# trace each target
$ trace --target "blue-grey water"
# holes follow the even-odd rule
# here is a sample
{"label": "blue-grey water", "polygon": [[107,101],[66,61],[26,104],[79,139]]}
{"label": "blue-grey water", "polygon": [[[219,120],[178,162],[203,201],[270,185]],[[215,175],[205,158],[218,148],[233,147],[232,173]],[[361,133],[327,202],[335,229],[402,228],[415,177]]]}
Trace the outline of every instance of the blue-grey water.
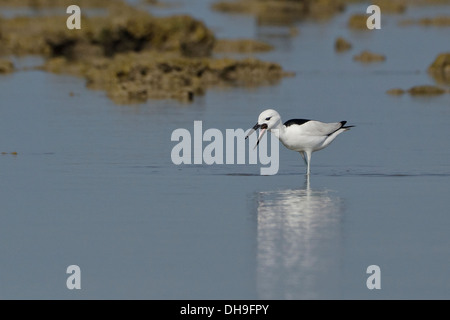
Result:
{"label": "blue-grey water", "polygon": [[[449,51],[448,28],[410,26],[401,28],[397,22],[406,17],[418,17],[450,14],[450,6],[428,7],[409,7],[406,15],[382,15],[382,30],[351,32],[345,24],[353,12],[364,13],[367,5],[353,5],[327,22],[298,22],[299,35],[289,37],[290,27],[259,26],[251,16],[232,16],[210,11],[212,1],[178,1],[175,7],[153,9],[155,14],[189,13],[204,21],[222,38],[248,37],[266,41],[276,46],[274,51],[253,56],[278,63],[297,74],[275,85],[249,89],[244,88],[212,89],[190,104],[155,99],[138,105],[115,105],[103,92],[86,89],[83,79],[26,68],[42,63],[39,57],[13,58],[20,71],[0,77],[0,153],[0,182],[0,299],[450,299],[450,145],[449,140],[450,94],[432,97],[390,96],[385,91],[395,87],[407,89],[415,85],[436,83],[425,71],[439,53]],[[260,112],[267,108],[277,108],[283,119],[308,118],[331,122],[345,120],[356,127],[338,137],[328,148],[313,154],[311,178],[306,181],[303,161],[298,154],[281,147],[279,173],[273,176],[259,176],[260,165],[173,165],[171,157],[173,129],[185,128],[193,132],[194,120],[203,120],[203,129],[247,129],[254,125]],[[352,60],[352,56],[366,49],[387,55],[386,62],[364,65]],[[69,265],[78,265],[81,270],[81,290],[69,290],[66,285]],[[380,266],[381,289],[368,290],[366,269],[371,265]],[[353,42],[353,50],[340,54],[333,51],[334,41],[340,35]]]}

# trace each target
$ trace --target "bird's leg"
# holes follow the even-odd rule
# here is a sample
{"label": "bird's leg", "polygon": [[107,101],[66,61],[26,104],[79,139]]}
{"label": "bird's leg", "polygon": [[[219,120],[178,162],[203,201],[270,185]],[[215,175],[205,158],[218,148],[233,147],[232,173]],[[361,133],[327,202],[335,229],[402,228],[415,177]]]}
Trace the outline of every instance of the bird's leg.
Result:
{"label": "bird's leg", "polygon": [[304,151],[300,151],[299,153],[300,153],[304,161],[305,165],[307,165],[307,160],[306,160]]}
{"label": "bird's leg", "polygon": [[311,174],[310,173],[310,168],[311,156],[312,152],[311,151],[307,151],[306,153],[307,157],[307,175]]}

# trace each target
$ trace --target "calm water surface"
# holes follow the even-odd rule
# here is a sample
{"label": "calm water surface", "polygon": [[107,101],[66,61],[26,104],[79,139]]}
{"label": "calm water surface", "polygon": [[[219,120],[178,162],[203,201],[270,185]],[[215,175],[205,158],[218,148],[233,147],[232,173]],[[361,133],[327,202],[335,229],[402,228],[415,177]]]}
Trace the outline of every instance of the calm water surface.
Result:
{"label": "calm water surface", "polygon": [[[0,78],[0,152],[18,152],[0,156],[0,299],[416,299],[450,299],[450,229],[450,146],[449,141],[450,95],[424,98],[392,97],[384,92],[394,87],[407,89],[414,85],[435,83],[425,71],[438,53],[448,51],[448,28],[397,27],[400,16],[383,16],[382,29],[374,32],[351,32],[345,25],[352,12],[365,12],[365,6],[354,6],[326,23],[298,23],[300,35],[288,37],[289,28],[260,26],[249,16],[228,16],[210,11],[206,1],[180,1],[177,7],[156,10],[156,14],[189,13],[202,19],[222,37],[252,37],[272,43],[277,49],[273,52],[257,55],[261,59],[280,62],[285,69],[296,72],[296,77],[285,79],[278,85],[253,89],[212,89],[189,105],[173,101],[150,101],[141,105],[119,106],[110,101],[103,92],[87,90],[82,79],[25,69]],[[193,132],[193,120],[202,120],[204,129],[251,128],[261,111],[270,107],[277,108],[284,120],[297,117],[333,121],[346,120],[357,127],[339,136],[327,149],[313,155],[311,177],[306,181],[304,164],[297,153],[280,148],[280,172],[274,176],[259,176],[260,165],[173,165],[170,156],[174,143],[170,139],[173,129],[185,128]],[[388,58],[383,64],[363,65],[352,61],[352,56],[366,49],[385,54]],[[68,290],[66,268],[73,263],[81,267],[81,290]],[[367,290],[368,265],[378,265],[381,270],[381,290]],[[450,13],[450,6],[435,8],[409,8],[408,18]],[[354,42],[352,51],[342,54],[333,52],[334,39],[341,35]],[[39,65],[40,58],[28,57],[14,60],[18,67]]]}

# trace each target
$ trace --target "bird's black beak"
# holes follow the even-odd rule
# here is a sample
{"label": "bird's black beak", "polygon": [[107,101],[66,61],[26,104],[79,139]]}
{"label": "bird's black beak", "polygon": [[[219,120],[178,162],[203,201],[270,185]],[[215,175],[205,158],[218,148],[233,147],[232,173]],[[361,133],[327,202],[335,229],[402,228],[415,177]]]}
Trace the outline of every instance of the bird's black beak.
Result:
{"label": "bird's black beak", "polygon": [[246,136],[245,139],[246,139],[254,132],[261,127],[261,124],[260,126],[257,122],[255,126],[253,126],[253,127]]}

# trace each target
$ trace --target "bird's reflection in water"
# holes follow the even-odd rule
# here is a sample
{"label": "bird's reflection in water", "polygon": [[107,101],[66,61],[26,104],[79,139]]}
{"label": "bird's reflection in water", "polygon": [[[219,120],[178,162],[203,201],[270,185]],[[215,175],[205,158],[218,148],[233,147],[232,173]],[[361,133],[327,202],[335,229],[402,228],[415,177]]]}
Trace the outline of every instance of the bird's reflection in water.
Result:
{"label": "bird's reflection in water", "polygon": [[262,192],[257,194],[257,288],[259,299],[310,299],[331,298],[337,294],[339,290],[340,261],[342,244],[340,226],[343,208],[341,199],[335,196],[333,191],[311,189],[307,178],[304,188]]}

